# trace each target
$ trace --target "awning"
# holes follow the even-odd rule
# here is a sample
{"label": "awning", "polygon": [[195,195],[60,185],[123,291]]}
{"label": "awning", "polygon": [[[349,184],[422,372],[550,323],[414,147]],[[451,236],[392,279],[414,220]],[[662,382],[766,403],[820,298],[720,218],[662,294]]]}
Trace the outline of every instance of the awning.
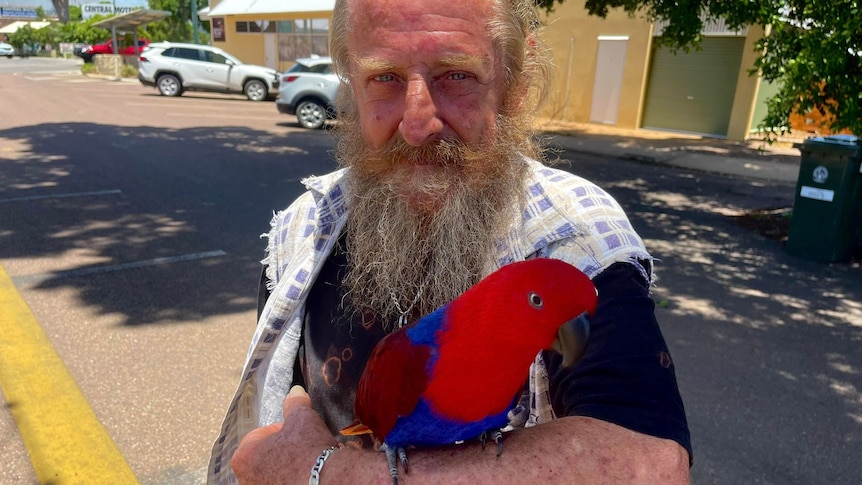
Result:
{"label": "awning", "polygon": [[210,7],[205,7],[205,8],[198,10],[197,14],[199,19],[204,21],[208,21],[209,17]]}
{"label": "awning", "polygon": [[125,32],[135,32],[138,27],[163,19],[172,15],[169,11],[158,10],[140,9],[121,15],[111,17],[93,24],[94,27]]}
{"label": "awning", "polygon": [[29,24],[32,29],[40,29],[46,26],[50,25],[50,22],[43,22],[39,21],[35,22],[17,21],[0,28],[0,33],[7,34],[11,34],[16,32],[22,27]]}
{"label": "awning", "polygon": [[222,0],[219,4],[212,8],[208,14],[208,17],[218,17],[228,15],[258,15],[313,12],[331,12],[334,7],[335,0],[296,0],[292,1],[278,0]]}

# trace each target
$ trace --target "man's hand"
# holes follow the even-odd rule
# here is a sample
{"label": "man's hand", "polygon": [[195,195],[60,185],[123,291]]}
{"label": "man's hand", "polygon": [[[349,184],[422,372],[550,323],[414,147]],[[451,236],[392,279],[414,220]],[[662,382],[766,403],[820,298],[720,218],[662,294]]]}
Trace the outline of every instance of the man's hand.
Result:
{"label": "man's hand", "polygon": [[310,399],[302,387],[294,386],[285,398],[283,411],[284,423],[277,423],[251,431],[242,440],[231,460],[231,465],[241,484],[307,484],[312,466],[323,450],[337,443],[319,415],[312,409]]}

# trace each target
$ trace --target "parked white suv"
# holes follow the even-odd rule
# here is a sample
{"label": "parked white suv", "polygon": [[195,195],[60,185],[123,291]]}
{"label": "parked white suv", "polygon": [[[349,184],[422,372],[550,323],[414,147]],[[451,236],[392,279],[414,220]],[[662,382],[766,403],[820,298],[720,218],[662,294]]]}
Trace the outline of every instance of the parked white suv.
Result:
{"label": "parked white suv", "polygon": [[267,67],[243,63],[232,55],[218,48],[204,45],[164,42],[151,44],[139,57],[139,79],[142,84],[155,87],[163,96],[180,96],[185,90],[244,94],[249,100],[259,101],[277,96],[279,81],[279,73],[275,70]]}

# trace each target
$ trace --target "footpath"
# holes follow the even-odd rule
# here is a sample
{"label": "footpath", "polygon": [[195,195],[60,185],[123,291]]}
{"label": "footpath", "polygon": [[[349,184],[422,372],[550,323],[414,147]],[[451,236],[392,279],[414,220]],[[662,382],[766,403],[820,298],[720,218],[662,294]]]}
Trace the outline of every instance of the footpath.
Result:
{"label": "footpath", "polygon": [[641,129],[626,129],[590,123],[565,123],[542,120],[541,125],[548,146],[572,151],[685,168],[702,171],[784,182],[793,182],[797,180],[801,157],[800,151],[792,146],[796,143],[801,143],[805,138],[781,139],[772,144],[757,139],[741,142],[688,134]]}

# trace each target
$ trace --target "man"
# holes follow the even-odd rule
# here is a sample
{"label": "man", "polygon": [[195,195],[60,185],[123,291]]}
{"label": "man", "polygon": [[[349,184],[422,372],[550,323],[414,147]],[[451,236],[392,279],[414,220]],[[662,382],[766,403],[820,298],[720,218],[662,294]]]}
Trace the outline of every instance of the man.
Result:
{"label": "man", "polygon": [[310,190],[274,219],[265,262],[263,305],[243,376],[215,445],[208,475],[211,483],[240,483],[302,484],[319,479],[321,483],[391,483],[385,456],[364,443],[349,442],[337,432],[352,420],[354,388],[370,349],[385,333],[446,303],[501,265],[532,257],[554,257],[573,263],[592,278],[600,293],[587,354],[571,371],[563,370],[552,355],[541,353],[532,368],[525,399],[512,416],[502,457],[471,442],[439,448],[410,450],[410,473],[400,475],[404,483],[687,483],[690,460],[689,434],[671,360],[654,316],[648,292],[653,261],[617,203],[601,189],[580,178],[539,165],[530,135],[528,106],[541,96],[548,77],[547,58],[535,33],[538,23],[530,0],[478,0],[454,2],[435,0],[337,0],[331,25],[331,52],[338,70],[349,82],[349,98],[344,100],[336,155],[344,169],[305,182]]}

